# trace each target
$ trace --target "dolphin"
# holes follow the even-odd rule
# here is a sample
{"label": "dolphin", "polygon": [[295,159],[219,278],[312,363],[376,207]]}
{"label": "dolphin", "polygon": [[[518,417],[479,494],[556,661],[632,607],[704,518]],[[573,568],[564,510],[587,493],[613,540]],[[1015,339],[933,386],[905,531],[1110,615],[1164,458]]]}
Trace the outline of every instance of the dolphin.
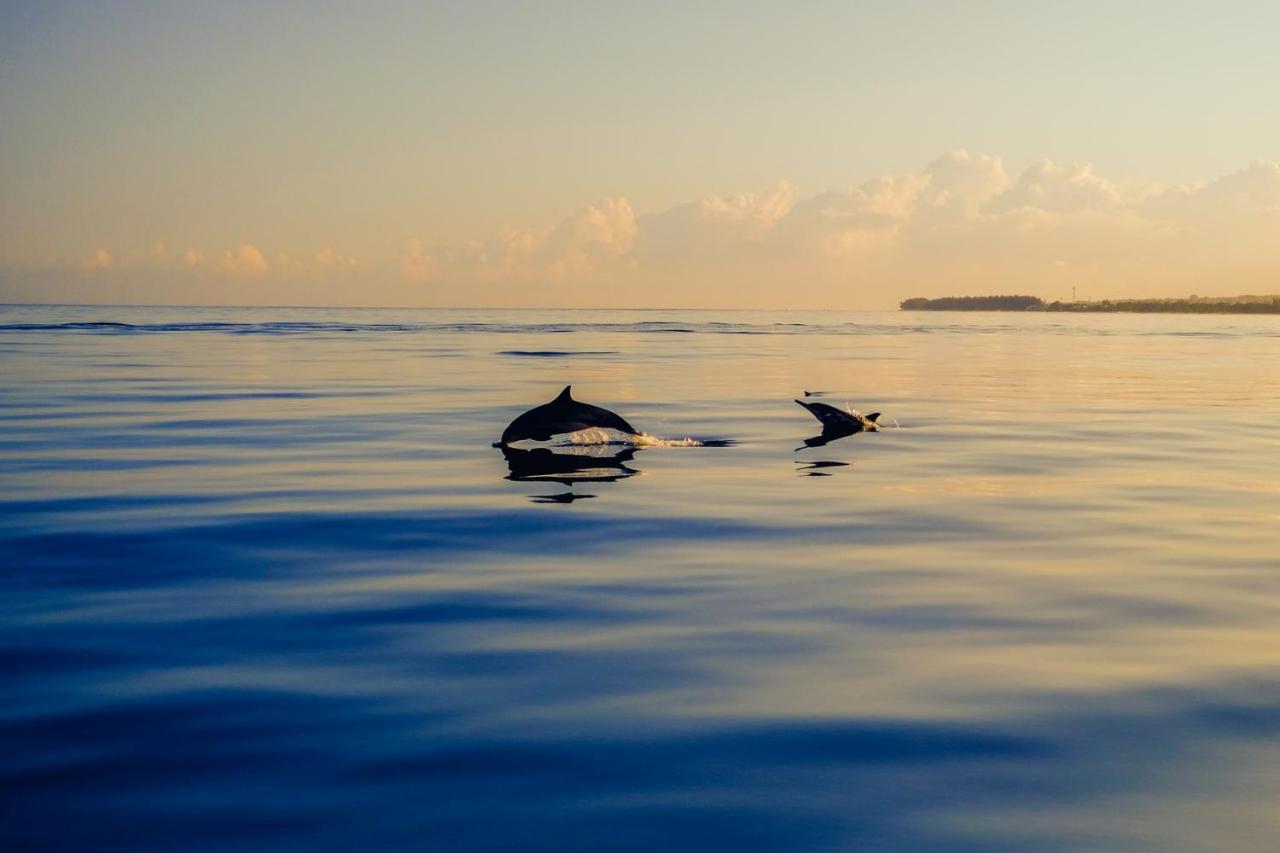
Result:
{"label": "dolphin", "polygon": [[590,428],[612,429],[635,436],[639,432],[620,416],[604,408],[574,400],[571,396],[571,386],[565,386],[562,392],[552,401],[529,410],[515,418],[506,428],[496,446],[504,447],[514,442],[526,439],[546,441],[553,435],[568,433]]}
{"label": "dolphin", "polygon": [[794,401],[808,411],[823,424],[824,430],[840,431],[850,434],[865,431],[878,431],[877,421],[880,416],[878,411],[865,416],[855,411],[851,412],[844,411],[823,403],[809,403],[799,400]]}
{"label": "dolphin", "polygon": [[801,400],[794,401],[808,411],[822,424],[823,429],[821,435],[805,440],[805,445],[809,447],[821,446],[837,439],[861,432],[878,431],[877,419],[881,416],[878,411],[865,416],[855,412],[846,412],[824,403],[808,403]]}

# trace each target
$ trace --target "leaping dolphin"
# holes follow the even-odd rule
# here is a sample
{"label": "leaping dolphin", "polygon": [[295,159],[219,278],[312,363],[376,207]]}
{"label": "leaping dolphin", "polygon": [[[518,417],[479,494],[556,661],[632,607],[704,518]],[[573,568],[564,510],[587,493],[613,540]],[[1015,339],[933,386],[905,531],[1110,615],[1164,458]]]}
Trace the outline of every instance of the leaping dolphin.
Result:
{"label": "leaping dolphin", "polygon": [[881,415],[878,411],[865,416],[855,411],[851,412],[844,411],[824,403],[810,403],[799,400],[794,401],[808,411],[823,424],[824,430],[829,429],[842,431],[851,434],[864,431],[878,431],[877,420]]}
{"label": "leaping dolphin", "polygon": [[507,446],[514,442],[529,439],[541,441],[549,440],[552,436],[591,428],[612,429],[635,436],[639,432],[620,416],[604,408],[574,400],[571,396],[571,386],[566,386],[554,400],[525,412],[513,420],[502,433],[498,446]]}
{"label": "leaping dolphin", "polygon": [[865,431],[878,431],[877,419],[881,416],[878,411],[865,416],[855,412],[846,412],[824,403],[808,403],[801,400],[794,401],[808,411],[822,424],[823,429],[821,435],[805,440],[805,445],[810,447],[821,446],[837,439]]}

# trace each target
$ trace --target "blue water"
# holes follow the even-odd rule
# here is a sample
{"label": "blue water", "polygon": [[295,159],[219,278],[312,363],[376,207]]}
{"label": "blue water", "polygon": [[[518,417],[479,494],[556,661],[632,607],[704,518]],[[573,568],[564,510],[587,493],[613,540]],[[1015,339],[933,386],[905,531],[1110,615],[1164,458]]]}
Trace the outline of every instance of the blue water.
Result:
{"label": "blue water", "polygon": [[[0,307],[0,674],[0,847],[19,850],[955,850],[1269,850],[1280,830],[1280,317],[861,313],[556,312]],[[514,416],[572,384],[577,398],[610,407],[653,436],[733,442],[723,447],[594,448],[595,455],[509,463],[491,443]],[[805,448],[818,423],[792,401],[805,390],[826,392],[815,400],[886,413],[900,427]]]}

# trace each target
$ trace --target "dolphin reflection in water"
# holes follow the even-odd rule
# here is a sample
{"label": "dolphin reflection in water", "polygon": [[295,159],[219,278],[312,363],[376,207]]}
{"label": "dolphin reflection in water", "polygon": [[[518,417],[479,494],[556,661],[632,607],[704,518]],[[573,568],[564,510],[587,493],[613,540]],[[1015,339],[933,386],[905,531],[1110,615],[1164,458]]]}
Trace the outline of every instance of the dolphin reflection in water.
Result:
{"label": "dolphin reflection in water", "polygon": [[877,423],[880,413],[875,412],[865,416],[855,411],[844,411],[824,403],[810,403],[800,400],[794,401],[809,412],[822,424],[822,432],[818,435],[804,440],[804,446],[809,447],[823,446],[835,440],[862,432],[875,432],[879,429]]}
{"label": "dolphin reflection in water", "polygon": [[[640,473],[626,464],[634,459],[636,447],[597,446],[571,448],[572,452],[557,452],[549,448],[522,449],[513,447],[501,447],[510,472],[506,479],[525,482],[555,482],[567,485],[583,482],[614,482]],[[560,447],[560,451],[571,450]]]}
{"label": "dolphin reflection in water", "polygon": [[502,445],[501,450],[509,469],[508,480],[523,482],[548,482],[559,483],[567,488],[566,492],[550,495],[530,495],[531,500],[536,503],[571,503],[576,500],[592,498],[596,495],[572,491],[574,484],[613,482],[633,476],[640,472],[627,464],[634,458],[637,448],[598,445],[557,449],[543,448],[523,449]]}

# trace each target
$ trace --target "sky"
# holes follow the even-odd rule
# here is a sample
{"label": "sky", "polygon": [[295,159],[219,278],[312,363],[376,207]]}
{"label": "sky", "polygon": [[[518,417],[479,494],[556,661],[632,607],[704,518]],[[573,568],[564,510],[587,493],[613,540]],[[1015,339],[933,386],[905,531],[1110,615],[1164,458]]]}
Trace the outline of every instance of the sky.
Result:
{"label": "sky", "polygon": [[1277,3],[561,3],[27,2],[0,1],[0,302],[599,307],[888,308],[907,297],[1018,292],[1054,299],[1235,294],[1280,292],[1280,24]]}

